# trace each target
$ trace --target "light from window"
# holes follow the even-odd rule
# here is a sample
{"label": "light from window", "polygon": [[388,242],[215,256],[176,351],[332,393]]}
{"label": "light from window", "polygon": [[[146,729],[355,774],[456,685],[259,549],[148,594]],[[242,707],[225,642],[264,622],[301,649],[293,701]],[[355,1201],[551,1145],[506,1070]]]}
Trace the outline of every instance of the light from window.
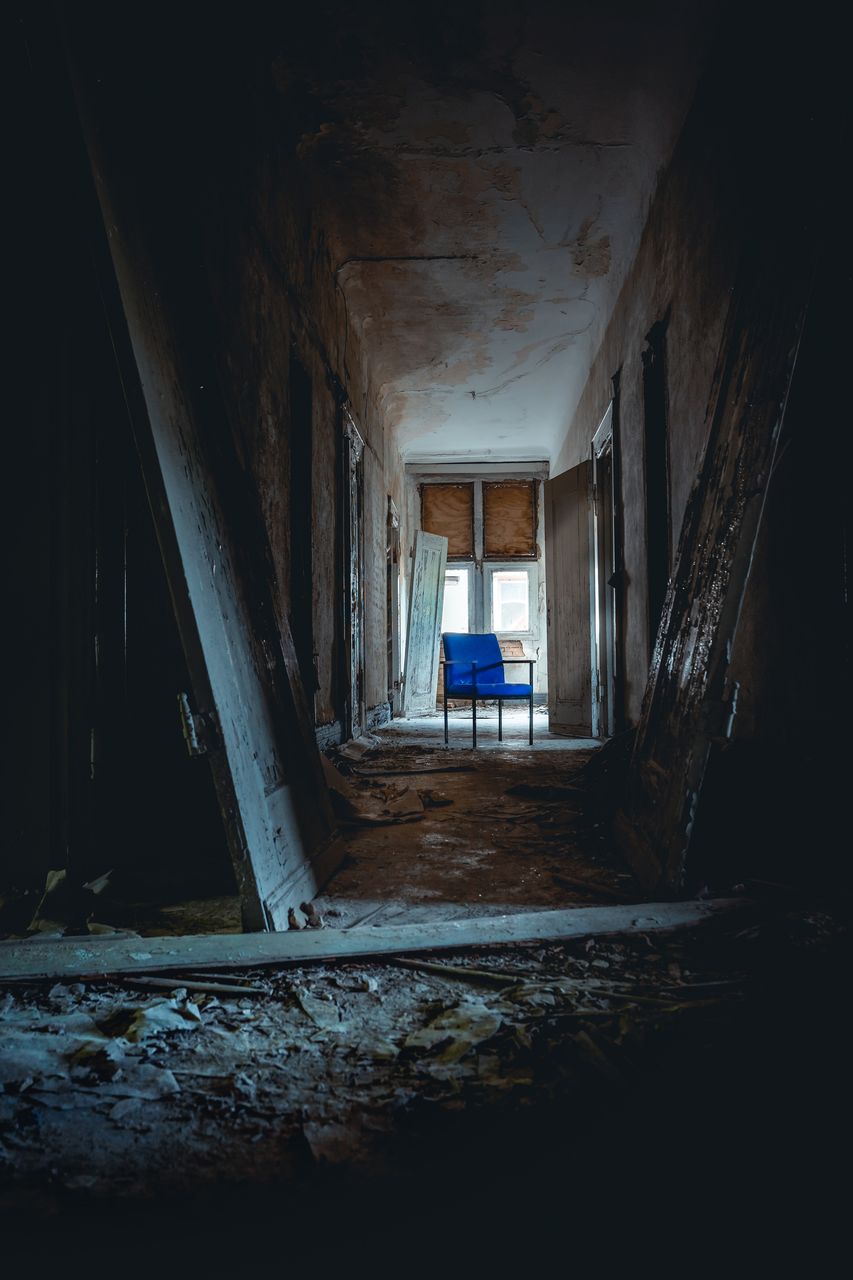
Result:
{"label": "light from window", "polygon": [[453,568],[446,570],[445,579],[441,628],[442,633],[446,632],[467,633],[469,629],[468,601],[469,603],[468,582],[469,570]]}
{"label": "light from window", "polygon": [[492,573],[492,627],[495,632],[526,632],[530,630],[529,609],[529,576],[527,570],[503,570]]}

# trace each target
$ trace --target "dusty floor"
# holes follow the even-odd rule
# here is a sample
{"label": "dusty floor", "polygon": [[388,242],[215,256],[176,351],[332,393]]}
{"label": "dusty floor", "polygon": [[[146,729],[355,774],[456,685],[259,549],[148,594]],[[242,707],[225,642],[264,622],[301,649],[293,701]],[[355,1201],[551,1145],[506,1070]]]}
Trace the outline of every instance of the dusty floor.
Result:
{"label": "dusty floor", "polygon": [[730,1222],[739,1198],[750,1193],[750,1221],[760,1210],[750,1179],[777,1176],[787,1190],[822,1179],[831,1128],[843,1122],[838,1103],[847,1074],[838,1015],[844,933],[831,914],[771,897],[753,915],[688,933],[564,945],[505,948],[435,958],[464,972],[438,972],[392,961],[223,974],[254,991],[231,996],[143,990],[120,982],[7,990],[4,996],[0,1155],[8,1240],[20,1230],[29,1265],[54,1243],[61,1253],[70,1240],[137,1253],[146,1247],[145,1233],[156,1227],[152,1253],[165,1249],[167,1223],[192,1261],[245,1240],[248,1228],[285,1232],[289,1257],[323,1263],[355,1247],[352,1230],[398,1248],[414,1240],[450,1243],[462,1222],[484,1235],[482,1251],[520,1237],[541,1247],[573,1226],[580,1232],[573,1256],[587,1243],[588,1213],[651,1200],[664,1226],[711,1193],[721,1170],[720,1203],[706,1212]]}
{"label": "dusty floor", "polygon": [[[848,1075],[844,1009],[848,936],[836,905],[803,901],[779,887],[746,885],[750,908],[695,930],[554,945],[527,945],[379,962],[354,962],[200,975],[227,988],[214,994],[129,981],[4,987],[0,994],[0,1208],[5,1211],[4,1250],[34,1273],[72,1257],[127,1270],[144,1258],[173,1275],[206,1262],[217,1275],[246,1260],[303,1264],[322,1276],[332,1267],[459,1272],[462,1263],[506,1267],[511,1246],[533,1274],[593,1252],[599,1269],[625,1247],[635,1263],[680,1226],[699,1234],[704,1259],[757,1230],[765,1264],[776,1242],[790,1254],[794,1223],[805,1224],[807,1199],[819,1192],[831,1217],[837,1192],[828,1175],[832,1147],[843,1140]],[[592,743],[562,743],[531,753],[522,742],[483,751],[429,749],[394,726],[368,754],[345,761],[358,803],[383,804],[413,764],[452,772],[416,776],[452,803],[426,807],[413,822],[347,827],[351,853],[322,907],[329,926],[424,918],[423,913],[487,912],[607,901],[577,886],[587,881],[618,896],[633,891],[628,876],[607,852],[595,815],[575,799]],[[818,1266],[826,1232],[810,1259]]]}
{"label": "dusty floor", "polygon": [[[528,712],[526,706],[507,704],[503,711],[503,742],[498,742],[498,720],[496,708],[489,705],[477,707],[478,751],[504,751],[528,747]],[[444,749],[443,712],[437,710],[430,714],[395,720],[375,732],[384,745],[416,746]],[[548,725],[548,710],[546,706],[535,706],[533,752],[568,749],[591,750],[601,745],[599,740],[590,738],[569,738],[550,732]],[[449,748],[471,750],[472,740],[472,716],[470,708],[456,703],[449,714]]]}
{"label": "dusty floor", "polygon": [[[537,718],[534,748],[528,746],[526,711],[513,709],[505,714],[505,742],[498,744],[496,712],[480,712],[484,729],[477,752],[470,749],[470,712],[453,714],[450,748],[443,747],[443,721],[441,716],[394,722],[374,735],[377,744],[363,757],[344,756],[337,761],[355,792],[354,814],[341,809],[348,856],[315,904],[329,925],[346,928],[356,924],[412,923],[431,919],[535,910],[639,895],[628,873],[608,852],[597,827],[583,811],[584,794],[572,785],[598,745],[594,740],[569,740],[549,734],[543,716]],[[358,811],[358,802],[413,791],[421,798],[413,813],[402,813],[403,821],[368,823]]]}

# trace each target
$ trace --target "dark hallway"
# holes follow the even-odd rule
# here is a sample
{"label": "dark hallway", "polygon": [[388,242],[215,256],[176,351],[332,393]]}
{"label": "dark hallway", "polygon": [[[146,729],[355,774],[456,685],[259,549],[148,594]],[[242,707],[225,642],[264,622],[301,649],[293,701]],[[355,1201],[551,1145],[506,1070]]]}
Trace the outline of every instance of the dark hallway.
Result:
{"label": "dark hallway", "polygon": [[[18,112],[9,154],[13,323],[6,487],[9,643],[0,910],[0,1202],[31,1265],[86,1247],[168,1246],[175,1271],[243,1254],[318,1269],[374,1262],[377,1241],[397,1266],[508,1263],[513,1249],[536,1272],[598,1242],[597,1265],[658,1260],[667,1245],[761,1266],[809,1241],[820,1270],[838,1203],[831,1158],[847,1137],[842,1036],[850,895],[844,803],[850,694],[848,515],[840,447],[850,270],[833,234],[848,203],[839,177],[847,134],[835,26],[820,9],[798,17],[756,4],[441,0],[428,11],[382,3],[149,5],[143,14],[64,0],[17,11],[9,47]],[[479,664],[453,657],[477,636],[492,657]]]}

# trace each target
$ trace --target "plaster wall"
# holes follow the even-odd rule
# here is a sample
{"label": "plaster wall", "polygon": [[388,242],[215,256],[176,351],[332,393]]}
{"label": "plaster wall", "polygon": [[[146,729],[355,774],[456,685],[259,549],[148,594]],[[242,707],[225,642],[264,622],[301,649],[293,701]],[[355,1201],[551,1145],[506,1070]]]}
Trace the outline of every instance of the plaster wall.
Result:
{"label": "plaster wall", "polygon": [[686,503],[701,457],[707,433],[706,408],[743,233],[737,200],[737,185],[724,131],[718,131],[700,93],[653,202],[637,254],[591,368],[578,407],[551,469],[554,476],[589,458],[592,438],[614,394],[614,378],[618,378],[618,429],[621,455],[625,574],[623,632],[625,651],[625,705],[628,722],[635,722],[639,714],[650,662],[648,631],[644,467],[643,351],[650,328],[668,317],[666,337],[672,555],[676,550]]}

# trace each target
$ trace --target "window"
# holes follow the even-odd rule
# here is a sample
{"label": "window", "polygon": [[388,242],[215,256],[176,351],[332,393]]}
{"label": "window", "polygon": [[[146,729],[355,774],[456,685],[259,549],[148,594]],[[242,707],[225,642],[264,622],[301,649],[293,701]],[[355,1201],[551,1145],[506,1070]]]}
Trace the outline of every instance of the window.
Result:
{"label": "window", "polygon": [[496,632],[526,632],[530,631],[529,571],[525,569],[494,570],[491,575],[492,595],[492,630]]}
{"label": "window", "polygon": [[485,558],[502,560],[520,558],[536,558],[536,510],[534,481],[518,481],[484,482],[482,487],[483,507],[483,553]]}
{"label": "window", "polygon": [[448,537],[448,560],[467,561],[481,555],[484,559],[498,561],[536,559],[537,509],[535,480],[506,480],[457,483],[430,482],[420,485],[421,527],[426,532]]}
{"label": "window", "polygon": [[467,633],[469,629],[469,571],[463,568],[454,568],[446,570],[445,579],[441,632]]}
{"label": "window", "polygon": [[474,485],[470,483],[458,484],[427,484],[421,488],[421,523],[423,531],[448,537],[448,558],[453,559],[471,559],[474,554]]}
{"label": "window", "polygon": [[[447,558],[441,603],[441,633],[496,633],[510,653],[537,657],[544,639],[544,568],[541,556],[541,477],[546,470],[545,464],[530,464],[529,469],[513,466],[490,469],[481,477],[461,467],[431,472],[427,466],[406,468],[412,481],[408,501],[418,505],[422,530],[448,539]],[[545,661],[537,669],[537,691],[544,687]],[[511,681],[516,668],[508,669]]]}

